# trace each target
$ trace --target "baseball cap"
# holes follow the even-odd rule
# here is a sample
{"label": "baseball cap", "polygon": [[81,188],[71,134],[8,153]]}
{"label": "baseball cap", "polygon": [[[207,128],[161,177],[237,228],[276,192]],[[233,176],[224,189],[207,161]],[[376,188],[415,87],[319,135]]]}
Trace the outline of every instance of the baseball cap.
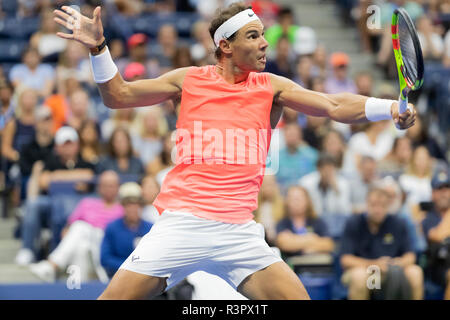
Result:
{"label": "baseball cap", "polygon": [[433,177],[431,183],[432,189],[438,189],[445,186],[448,187],[450,187],[450,180],[449,175],[447,171],[439,171],[441,172],[437,172]]}
{"label": "baseball cap", "polygon": [[51,111],[47,106],[43,105],[36,107],[34,114],[36,122],[37,121],[43,120],[46,119],[52,115]]}
{"label": "baseball cap", "polygon": [[64,126],[59,129],[58,130],[55,135],[55,144],[60,145],[61,145],[69,141],[72,142],[76,142],[80,139],[78,139],[78,135],[75,129],[71,127],[67,126]]}
{"label": "baseball cap", "polygon": [[298,55],[305,55],[314,53],[317,47],[317,40],[315,32],[312,28],[304,26],[305,27],[299,27],[295,33],[295,40],[293,46],[294,52]]}
{"label": "baseball cap", "polygon": [[131,35],[127,42],[127,44],[129,48],[133,48],[138,45],[142,44],[147,43],[148,39],[148,37],[143,33],[137,33],[135,34]]}
{"label": "baseball cap", "polygon": [[128,182],[123,184],[122,184],[119,189],[119,198],[121,202],[128,201],[142,202],[142,190],[140,186],[140,185],[135,182]]}
{"label": "baseball cap", "polygon": [[136,62],[132,62],[127,65],[124,72],[124,76],[126,80],[129,80],[137,76],[141,76],[145,74],[145,67],[143,64]]}
{"label": "baseball cap", "polygon": [[334,67],[345,66],[349,64],[349,56],[346,54],[342,52],[336,52],[332,54],[330,58],[331,65]]}

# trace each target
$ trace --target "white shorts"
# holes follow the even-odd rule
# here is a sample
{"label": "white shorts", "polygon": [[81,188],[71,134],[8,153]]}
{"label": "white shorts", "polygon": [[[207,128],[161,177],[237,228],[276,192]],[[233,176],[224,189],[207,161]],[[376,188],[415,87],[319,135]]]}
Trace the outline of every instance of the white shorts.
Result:
{"label": "white shorts", "polygon": [[245,278],[255,272],[283,259],[268,246],[264,239],[264,229],[262,225],[253,221],[243,224],[231,224],[197,217],[189,213],[174,212],[165,210],[149,232],[141,240],[136,248],[119,268],[156,277],[168,277],[166,291],[195,271],[204,271],[219,276],[236,289]]}

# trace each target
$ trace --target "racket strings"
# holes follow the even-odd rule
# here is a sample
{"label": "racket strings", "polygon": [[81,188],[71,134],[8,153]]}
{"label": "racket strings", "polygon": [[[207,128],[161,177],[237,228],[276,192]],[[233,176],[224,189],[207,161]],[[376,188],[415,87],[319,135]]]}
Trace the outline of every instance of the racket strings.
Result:
{"label": "racket strings", "polygon": [[398,31],[399,39],[401,54],[403,58],[403,62],[405,67],[405,74],[413,84],[418,78],[418,63],[414,44],[411,33],[406,22],[400,14],[398,21]]}

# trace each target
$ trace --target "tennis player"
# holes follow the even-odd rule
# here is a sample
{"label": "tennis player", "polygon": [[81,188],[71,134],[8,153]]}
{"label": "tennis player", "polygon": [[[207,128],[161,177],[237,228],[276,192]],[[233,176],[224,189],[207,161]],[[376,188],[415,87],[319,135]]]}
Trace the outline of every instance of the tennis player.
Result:
{"label": "tennis player", "polygon": [[285,78],[264,72],[268,44],[264,37],[264,26],[252,9],[241,3],[235,3],[218,13],[211,23],[209,30],[216,46],[217,65],[190,67],[173,70],[157,78],[128,82],[124,81],[111,57],[103,35],[100,7],[95,8],[92,20],[70,7],[55,10],[55,21],[72,30],[72,33],[57,33],[61,38],[77,40],[89,48],[94,79],[98,86],[105,105],[114,109],[154,105],[169,99],[180,105],[176,137],[177,155],[175,167],[169,172],[154,203],[160,214],[160,218],[113,277],[100,299],[138,299],[152,297],[172,287],[191,273],[200,270],[219,276],[249,299],[310,299],[308,294],[298,277],[265,242],[263,227],[254,221],[252,213],[257,207],[257,196],[264,175],[266,158],[270,144],[271,128],[275,128],[284,106],[314,116],[327,117],[343,123],[359,123],[391,119],[404,129],[414,124],[415,114],[412,104],[406,113],[399,115],[397,102],[347,93],[327,94],[307,90]]}

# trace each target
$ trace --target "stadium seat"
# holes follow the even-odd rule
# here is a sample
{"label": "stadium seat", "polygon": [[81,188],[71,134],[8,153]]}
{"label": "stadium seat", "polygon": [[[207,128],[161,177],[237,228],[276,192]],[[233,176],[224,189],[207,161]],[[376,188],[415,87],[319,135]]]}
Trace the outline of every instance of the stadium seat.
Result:
{"label": "stadium seat", "polygon": [[0,38],[21,39],[27,40],[32,34],[38,30],[40,22],[40,20],[38,17],[26,18],[6,17],[6,18],[0,20]]}
{"label": "stadium seat", "polygon": [[27,41],[21,40],[4,39],[0,40],[0,61],[2,61],[2,66],[3,62],[16,63],[20,63],[23,50],[24,50],[27,45]]}

